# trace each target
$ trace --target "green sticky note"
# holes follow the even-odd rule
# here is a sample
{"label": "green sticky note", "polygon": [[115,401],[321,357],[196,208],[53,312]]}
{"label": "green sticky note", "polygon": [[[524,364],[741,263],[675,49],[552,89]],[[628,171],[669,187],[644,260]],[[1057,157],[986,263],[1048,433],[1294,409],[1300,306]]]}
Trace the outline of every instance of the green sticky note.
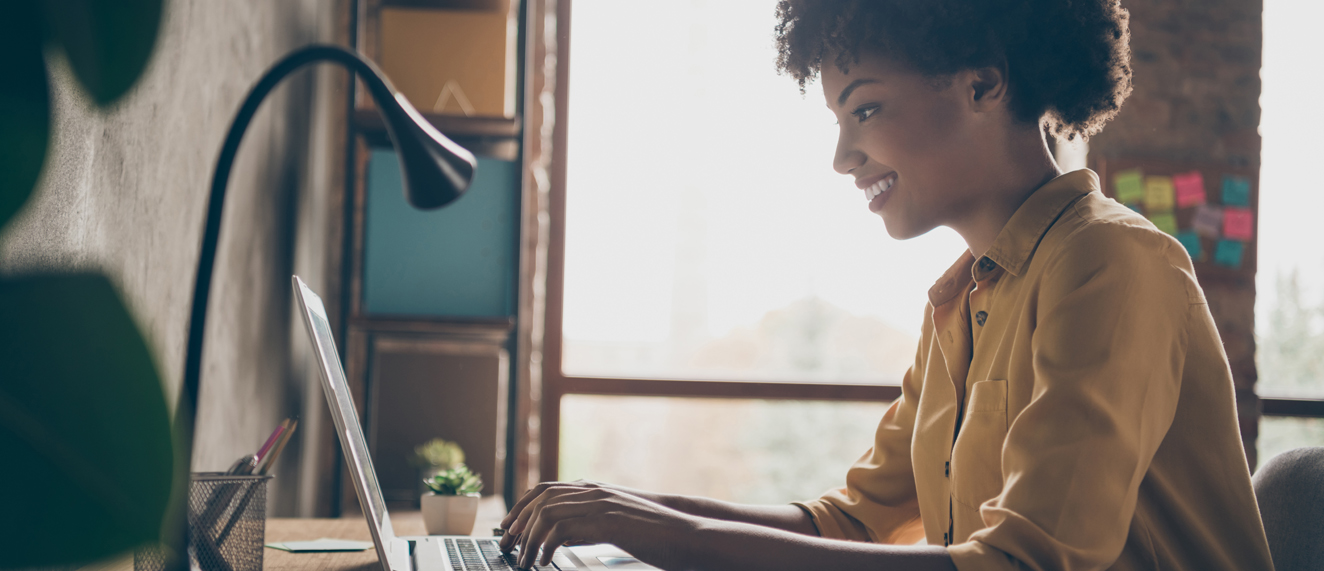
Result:
{"label": "green sticky note", "polygon": [[1175,203],[1174,196],[1174,184],[1172,178],[1167,176],[1150,176],[1145,178],[1145,185],[1144,204],[1146,209],[1151,212],[1164,211],[1172,211]]}
{"label": "green sticky note", "polygon": [[1228,240],[1220,240],[1217,245],[1215,256],[1215,262],[1221,265],[1236,269],[1241,268],[1244,244],[1240,241]]}
{"label": "green sticky note", "polygon": [[1222,196],[1222,201],[1225,206],[1249,206],[1250,186],[1250,180],[1244,177],[1229,175],[1224,175],[1223,179]]}
{"label": "green sticky note", "polygon": [[1114,186],[1116,191],[1115,198],[1120,202],[1128,204],[1139,203],[1145,198],[1145,191],[1143,179],[1143,175],[1139,169],[1125,170],[1114,175]]}
{"label": "green sticky note", "polygon": [[1194,230],[1185,230],[1178,233],[1176,237],[1180,243],[1184,246],[1192,260],[1200,261],[1203,257],[1203,252],[1200,237]]}
{"label": "green sticky note", "polygon": [[1175,235],[1178,233],[1177,222],[1174,216],[1171,212],[1153,214],[1149,216],[1150,221],[1160,230],[1171,235]]}

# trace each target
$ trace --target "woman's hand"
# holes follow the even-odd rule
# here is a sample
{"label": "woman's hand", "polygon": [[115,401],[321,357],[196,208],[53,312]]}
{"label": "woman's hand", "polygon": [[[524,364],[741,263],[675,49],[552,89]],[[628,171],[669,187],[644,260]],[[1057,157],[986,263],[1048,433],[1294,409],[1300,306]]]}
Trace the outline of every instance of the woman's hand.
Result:
{"label": "woman's hand", "polygon": [[610,484],[580,479],[573,482],[546,482],[540,483],[523,495],[510,510],[500,524],[500,528],[506,531],[501,540],[502,548],[508,550],[514,547],[518,534],[512,527],[526,507],[551,487],[574,487],[582,489],[608,489],[629,494],[657,503],[663,503],[662,499],[657,495]]}
{"label": "woman's hand", "polygon": [[[506,530],[500,544],[503,550],[509,551],[519,544],[519,567],[529,568],[535,563],[546,565],[558,546],[580,543],[612,543],[646,562],[663,557],[662,553],[649,553],[649,549],[678,543],[669,539],[697,528],[699,519],[613,486],[582,481],[571,483],[542,483],[526,494],[513,508],[500,525]],[[542,561],[534,561],[541,549]]]}

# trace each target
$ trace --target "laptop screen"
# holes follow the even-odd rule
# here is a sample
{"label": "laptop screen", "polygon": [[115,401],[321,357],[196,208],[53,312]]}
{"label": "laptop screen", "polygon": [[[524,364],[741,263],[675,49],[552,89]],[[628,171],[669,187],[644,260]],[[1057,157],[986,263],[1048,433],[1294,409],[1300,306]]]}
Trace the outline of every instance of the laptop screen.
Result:
{"label": "laptop screen", "polygon": [[379,553],[383,553],[383,544],[391,541],[395,537],[358,418],[335,345],[322,300],[295,275],[293,282],[307,328],[312,339],[322,373],[323,386],[342,445],[363,508],[370,524]]}

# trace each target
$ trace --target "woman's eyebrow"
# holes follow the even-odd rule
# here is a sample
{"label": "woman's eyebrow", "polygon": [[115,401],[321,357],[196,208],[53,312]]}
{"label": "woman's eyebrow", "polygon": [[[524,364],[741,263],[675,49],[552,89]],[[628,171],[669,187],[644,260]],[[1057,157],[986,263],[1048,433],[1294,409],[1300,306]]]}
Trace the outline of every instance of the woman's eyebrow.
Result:
{"label": "woman's eyebrow", "polygon": [[837,100],[839,106],[844,104],[852,92],[857,88],[862,85],[870,83],[879,83],[877,79],[864,78],[853,80],[847,87],[843,89]]}

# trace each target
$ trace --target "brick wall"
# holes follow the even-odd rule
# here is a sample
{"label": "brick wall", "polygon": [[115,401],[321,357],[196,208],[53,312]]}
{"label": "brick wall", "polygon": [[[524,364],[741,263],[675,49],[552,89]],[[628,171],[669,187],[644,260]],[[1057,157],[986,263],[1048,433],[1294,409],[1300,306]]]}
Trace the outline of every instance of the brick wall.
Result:
{"label": "brick wall", "polygon": [[[1089,143],[1091,164],[1110,157],[1145,158],[1250,168],[1258,181],[1261,139],[1258,133],[1262,36],[1262,0],[1123,0],[1123,6],[1130,10],[1135,90],[1116,119]],[[1256,465],[1255,441],[1258,431],[1259,403],[1254,391],[1256,378],[1254,326],[1255,285],[1253,271],[1238,277],[1200,276],[1228,355],[1236,385],[1243,442],[1251,467]]]}

